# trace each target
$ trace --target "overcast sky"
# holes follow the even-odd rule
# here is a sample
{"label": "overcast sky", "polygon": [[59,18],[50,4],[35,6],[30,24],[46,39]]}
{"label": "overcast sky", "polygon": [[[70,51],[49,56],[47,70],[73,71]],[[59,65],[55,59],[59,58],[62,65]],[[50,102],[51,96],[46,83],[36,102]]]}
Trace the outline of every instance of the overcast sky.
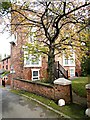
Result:
{"label": "overcast sky", "polygon": [[10,43],[9,43],[11,40],[10,36],[9,38],[9,33],[4,31],[3,35],[1,32],[3,28],[2,24],[1,26],[0,24],[0,54],[2,54],[2,58],[5,54],[10,55]]}

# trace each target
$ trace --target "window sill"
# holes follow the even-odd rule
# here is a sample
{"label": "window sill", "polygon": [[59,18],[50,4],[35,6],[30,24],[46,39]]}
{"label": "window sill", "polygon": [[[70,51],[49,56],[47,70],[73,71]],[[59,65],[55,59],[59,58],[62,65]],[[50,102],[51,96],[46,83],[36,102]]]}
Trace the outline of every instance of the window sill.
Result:
{"label": "window sill", "polygon": [[30,67],[41,67],[41,65],[24,65],[24,67],[27,67],[25,68]]}
{"label": "window sill", "polygon": [[68,65],[64,64],[63,66],[67,66],[70,67],[68,66],[72,67],[70,66],[74,67],[77,65],[73,64],[66,64]]}

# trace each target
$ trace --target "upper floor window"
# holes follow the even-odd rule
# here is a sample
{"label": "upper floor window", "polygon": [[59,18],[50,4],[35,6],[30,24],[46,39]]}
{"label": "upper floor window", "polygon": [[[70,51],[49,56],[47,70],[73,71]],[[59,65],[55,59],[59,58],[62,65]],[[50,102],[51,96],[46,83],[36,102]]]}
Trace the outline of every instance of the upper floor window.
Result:
{"label": "upper floor window", "polygon": [[8,70],[8,65],[6,65],[6,69]]}
{"label": "upper floor window", "polygon": [[25,50],[24,55],[24,67],[41,67],[41,55],[40,57],[36,57],[36,56],[29,54],[29,56]]}
{"label": "upper floor window", "polygon": [[28,42],[33,43],[35,41],[36,37],[36,27],[33,27],[29,28],[29,35]]}
{"label": "upper floor window", "polygon": [[7,58],[7,62],[8,64],[8,60]]}
{"label": "upper floor window", "polygon": [[75,66],[75,54],[73,53],[70,57],[66,58],[64,54],[63,56],[63,66]]}
{"label": "upper floor window", "polygon": [[69,59],[65,59],[65,64],[67,65],[69,61],[67,60]]}

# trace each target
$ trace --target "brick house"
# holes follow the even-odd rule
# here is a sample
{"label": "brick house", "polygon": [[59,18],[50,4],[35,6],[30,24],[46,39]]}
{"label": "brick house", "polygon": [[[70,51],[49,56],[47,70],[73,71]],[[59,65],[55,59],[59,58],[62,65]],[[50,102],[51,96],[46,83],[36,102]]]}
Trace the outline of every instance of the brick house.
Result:
{"label": "brick house", "polygon": [[1,73],[0,77],[1,75],[0,80],[1,85],[2,84],[2,80],[5,80],[6,84],[10,84],[10,75],[9,71],[10,73],[11,61],[11,56],[10,55],[2,59],[0,63],[1,67],[0,69]]}
{"label": "brick house", "polygon": [[[15,71],[15,77],[19,77],[20,78],[32,80],[39,79],[43,80],[43,79],[47,78],[47,57],[43,56],[39,56],[41,57],[36,61],[35,62],[30,60],[30,59],[26,60],[28,59],[23,59],[23,57],[25,53],[25,51],[23,49],[24,46],[27,40],[28,39],[21,39],[25,37],[22,29],[19,29],[19,33],[18,30],[14,32],[16,33],[12,34],[11,50],[11,66],[13,66],[13,68]],[[59,60],[59,65],[63,67],[61,68],[65,71],[69,70],[68,71],[68,77],[72,77],[75,76],[75,71],[76,73],[75,69],[76,65],[75,64],[75,55],[73,52],[72,57],[73,58],[68,58],[68,59],[64,57],[66,56],[62,55],[62,57],[55,56],[57,57],[55,58],[58,62]],[[30,58],[33,59],[33,56],[30,56]]]}
{"label": "brick house", "polygon": [[[14,72],[15,70],[15,75],[12,75],[19,78],[20,78],[32,80],[39,79],[44,79],[46,77],[47,65],[47,61],[45,57],[44,56],[39,58],[39,60],[38,60],[34,62],[33,62],[29,60],[23,59],[24,55],[24,51],[23,48],[22,48],[25,43],[25,41],[21,41],[23,40],[19,38],[20,39],[15,40],[17,39],[14,40],[18,42],[17,43],[15,42],[11,42],[11,68],[13,65]],[[18,36],[16,37],[18,38]],[[33,60],[33,57],[32,58]]]}
{"label": "brick house", "polygon": [[10,61],[11,56],[9,54],[9,56],[4,58],[4,59],[1,60],[1,69],[4,69],[10,71],[11,59]]}

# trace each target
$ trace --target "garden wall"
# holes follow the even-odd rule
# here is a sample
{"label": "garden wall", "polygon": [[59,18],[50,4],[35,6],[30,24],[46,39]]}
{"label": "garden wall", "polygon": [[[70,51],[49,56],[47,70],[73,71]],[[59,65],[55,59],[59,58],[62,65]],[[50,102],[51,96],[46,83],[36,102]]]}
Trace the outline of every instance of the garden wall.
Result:
{"label": "garden wall", "polygon": [[46,97],[50,99],[52,99],[56,101],[60,99],[64,99],[66,103],[70,103],[72,100],[71,88],[71,84],[67,85],[58,85],[56,84],[52,85],[38,82],[33,82],[28,80],[20,79],[14,79],[13,85],[14,83],[14,89],[18,89],[27,91],[33,93],[38,94],[36,95],[40,95]]}

